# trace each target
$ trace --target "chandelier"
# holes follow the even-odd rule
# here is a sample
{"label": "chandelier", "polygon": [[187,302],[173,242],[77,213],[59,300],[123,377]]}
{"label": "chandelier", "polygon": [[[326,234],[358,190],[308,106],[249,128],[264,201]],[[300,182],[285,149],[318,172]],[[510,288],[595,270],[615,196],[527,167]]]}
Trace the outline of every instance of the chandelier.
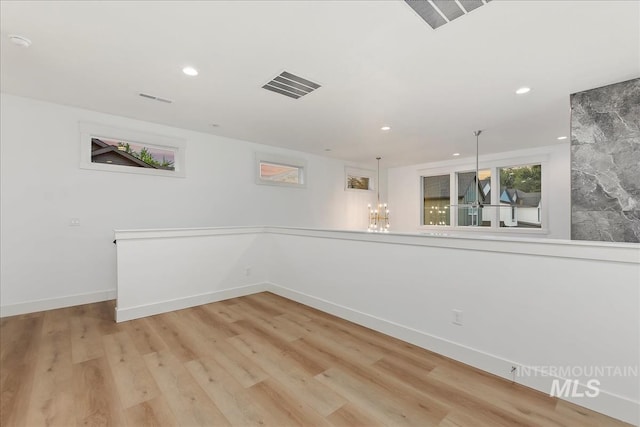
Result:
{"label": "chandelier", "polygon": [[377,157],[377,179],[376,183],[377,195],[377,206],[368,205],[368,219],[369,219],[367,232],[389,232],[389,211],[387,203],[381,203],[380,198],[380,168],[379,166],[381,157]]}

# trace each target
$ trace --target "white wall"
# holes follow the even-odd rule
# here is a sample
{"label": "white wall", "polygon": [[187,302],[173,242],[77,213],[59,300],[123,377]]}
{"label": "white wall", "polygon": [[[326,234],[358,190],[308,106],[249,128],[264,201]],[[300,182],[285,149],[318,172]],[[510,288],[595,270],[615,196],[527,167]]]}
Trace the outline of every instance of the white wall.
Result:
{"label": "white wall", "polygon": [[[609,366],[638,369],[640,358],[640,281],[639,246],[628,245],[623,262],[605,259],[619,250],[614,246],[579,245],[580,243],[545,240],[549,244],[478,239],[460,240],[454,237],[372,235],[358,236],[343,232],[284,231],[270,233],[272,242],[270,280],[275,286],[274,292],[396,337],[548,394],[554,377],[541,372],[512,376],[511,367],[545,367],[579,367],[585,375],[567,378],[580,381],[580,392],[584,392],[584,385],[594,377],[600,381],[600,394],[595,398],[573,396],[567,400],[633,423],[640,422],[640,382],[637,376],[590,376],[587,369]],[[452,309],[462,310],[463,326],[453,325]],[[581,252],[587,248],[592,252],[588,255]]]}
{"label": "white wall", "polygon": [[263,227],[243,227],[239,228],[223,228],[178,230],[158,233],[162,238],[149,237],[155,233],[117,231],[117,294],[116,321],[119,322],[263,291],[268,279],[270,247],[265,246]]}
{"label": "white wall", "polygon": [[[340,228],[366,228],[366,206],[372,194],[344,191],[344,163],[327,158],[120,117],[3,94],[0,98],[1,210],[1,252],[0,299],[4,314],[51,308],[72,302],[77,303],[113,298],[116,285],[114,229],[253,225],[260,224]],[[79,125],[80,121],[185,139],[187,146],[186,179],[106,172],[80,169]],[[255,150],[307,159],[308,165],[308,187],[303,189],[256,185],[254,179],[254,154]],[[80,227],[68,226],[71,218],[80,218]]]}
{"label": "white wall", "polygon": [[[125,320],[240,295],[268,290],[380,331],[549,394],[552,381],[558,377],[539,367],[585,368],[568,379],[581,381],[580,393],[591,378],[600,380],[600,394],[596,397],[571,397],[575,403],[637,424],[640,395],[638,376],[592,375],[583,371],[600,367],[635,368],[640,361],[640,258],[640,245],[632,244],[504,238],[446,237],[266,227],[234,229],[118,231],[118,320]],[[452,309],[462,310],[462,326],[453,325]],[[534,424],[545,417],[544,408],[537,409],[529,420]],[[512,377],[511,366],[520,367],[520,373]],[[538,367],[527,374],[522,368]]]}
{"label": "white wall", "polygon": [[[561,239],[571,239],[571,210],[570,151],[568,142],[551,146],[479,156],[479,168],[525,164],[539,162],[543,163],[542,191],[543,203],[547,210],[546,215],[545,233],[537,233],[534,237]],[[427,174],[447,174],[453,171],[462,171],[475,170],[475,157],[428,163],[388,169],[388,182],[389,202],[392,212],[392,231],[407,232],[425,231],[425,228],[420,226],[421,218],[421,189],[420,176]],[[480,232],[484,234],[504,234],[505,230],[491,231],[485,228],[465,230],[458,228],[439,227],[430,231],[460,234]],[[509,229],[509,234],[513,236],[532,236],[529,230],[520,233]]]}

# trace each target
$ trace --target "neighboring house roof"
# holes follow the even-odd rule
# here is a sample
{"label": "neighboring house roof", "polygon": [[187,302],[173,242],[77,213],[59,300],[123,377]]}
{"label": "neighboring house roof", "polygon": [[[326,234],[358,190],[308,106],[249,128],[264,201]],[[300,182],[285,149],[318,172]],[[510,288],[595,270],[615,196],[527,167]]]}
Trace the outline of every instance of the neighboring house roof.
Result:
{"label": "neighboring house roof", "polygon": [[106,143],[97,138],[92,138],[92,150],[91,154],[92,162],[97,163],[106,163],[130,166],[158,169],[158,168],[143,161],[125,151],[119,150],[118,147]]}
{"label": "neighboring house roof", "polygon": [[[474,190],[475,182],[475,174],[466,177],[467,181],[465,191],[459,194],[459,200],[463,200],[468,203],[475,202],[475,194]],[[478,184],[479,189],[478,196],[479,202],[483,203],[490,203],[491,181],[490,177],[485,179],[481,179]],[[466,185],[462,182],[462,186]]]}
{"label": "neighboring house roof", "polygon": [[536,207],[540,204],[541,196],[541,192],[532,192],[528,193],[521,190],[515,189],[507,189],[502,192],[500,198],[500,202],[512,205],[518,205],[523,206]]}

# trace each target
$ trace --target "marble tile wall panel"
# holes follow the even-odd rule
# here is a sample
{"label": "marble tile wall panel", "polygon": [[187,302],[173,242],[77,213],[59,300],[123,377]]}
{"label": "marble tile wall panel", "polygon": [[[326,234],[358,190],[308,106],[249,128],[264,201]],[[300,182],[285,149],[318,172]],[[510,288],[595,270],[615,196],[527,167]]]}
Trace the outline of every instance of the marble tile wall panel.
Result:
{"label": "marble tile wall panel", "polygon": [[640,78],[578,93],[571,94],[571,137],[572,239],[579,240],[630,242],[640,242]]}

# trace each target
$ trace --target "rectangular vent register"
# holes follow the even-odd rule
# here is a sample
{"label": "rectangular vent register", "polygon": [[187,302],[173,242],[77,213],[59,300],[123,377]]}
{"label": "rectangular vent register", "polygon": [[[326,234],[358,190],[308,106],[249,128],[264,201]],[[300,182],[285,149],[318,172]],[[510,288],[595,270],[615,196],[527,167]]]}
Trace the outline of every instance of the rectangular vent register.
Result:
{"label": "rectangular vent register", "polygon": [[321,87],[322,86],[309,80],[284,71],[263,86],[263,88],[282,95],[296,99],[306,95]]}

